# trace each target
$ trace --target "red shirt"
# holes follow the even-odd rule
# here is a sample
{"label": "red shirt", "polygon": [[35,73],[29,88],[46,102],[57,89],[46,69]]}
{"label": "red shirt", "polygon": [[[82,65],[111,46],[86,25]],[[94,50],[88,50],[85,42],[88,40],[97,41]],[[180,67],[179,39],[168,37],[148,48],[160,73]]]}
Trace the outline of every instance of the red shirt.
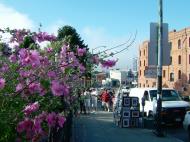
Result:
{"label": "red shirt", "polygon": [[104,102],[109,102],[110,98],[109,94],[107,92],[103,92],[101,96],[101,100]]}

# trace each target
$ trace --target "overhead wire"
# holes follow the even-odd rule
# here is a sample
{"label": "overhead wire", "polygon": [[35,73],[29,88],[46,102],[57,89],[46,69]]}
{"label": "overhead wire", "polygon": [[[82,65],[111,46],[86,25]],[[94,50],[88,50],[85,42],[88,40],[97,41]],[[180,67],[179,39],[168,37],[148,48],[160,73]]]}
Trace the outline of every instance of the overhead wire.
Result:
{"label": "overhead wire", "polygon": [[137,35],[137,31],[136,30],[133,40],[129,43],[130,44],[125,47],[126,48],[121,49],[121,50],[109,55],[110,56],[106,56],[105,58],[112,57],[126,50],[131,46],[132,46],[132,45],[135,41]]}

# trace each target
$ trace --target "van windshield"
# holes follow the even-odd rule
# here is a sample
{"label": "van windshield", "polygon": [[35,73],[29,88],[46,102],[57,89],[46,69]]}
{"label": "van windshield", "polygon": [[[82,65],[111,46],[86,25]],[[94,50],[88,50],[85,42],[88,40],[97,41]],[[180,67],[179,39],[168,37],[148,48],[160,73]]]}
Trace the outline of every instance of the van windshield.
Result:
{"label": "van windshield", "polygon": [[[178,94],[175,90],[162,90],[162,100],[165,101],[177,101],[181,100],[181,99]],[[150,90],[150,96],[152,101],[155,96],[157,99],[157,90]]]}

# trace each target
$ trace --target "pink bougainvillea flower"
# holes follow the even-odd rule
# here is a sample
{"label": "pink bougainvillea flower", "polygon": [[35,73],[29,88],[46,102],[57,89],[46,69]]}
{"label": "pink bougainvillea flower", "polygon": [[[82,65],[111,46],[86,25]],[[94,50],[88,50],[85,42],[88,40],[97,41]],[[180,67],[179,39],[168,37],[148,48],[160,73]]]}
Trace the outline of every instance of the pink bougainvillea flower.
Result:
{"label": "pink bougainvillea flower", "polygon": [[26,115],[28,116],[29,115],[33,112],[37,111],[39,108],[39,104],[40,103],[36,102],[35,103],[27,105],[23,111],[25,114]]}
{"label": "pink bougainvillea flower", "polygon": [[18,123],[17,127],[17,131],[18,133],[22,133],[25,129],[25,123],[24,125],[25,121],[22,121]]}
{"label": "pink bougainvillea flower", "polygon": [[30,61],[33,67],[36,67],[40,65],[40,57],[39,52],[35,50],[31,50],[30,53]]}
{"label": "pink bougainvillea flower", "polygon": [[20,133],[24,132],[25,131],[30,131],[31,130],[33,125],[33,121],[28,118],[24,118],[26,119],[18,123],[17,128],[17,132]]}
{"label": "pink bougainvillea flower", "polygon": [[36,134],[37,132],[37,134],[42,132],[42,127],[41,126],[42,120],[40,118],[36,117],[34,120],[34,124],[33,128],[35,132]]}
{"label": "pink bougainvillea flower", "polygon": [[16,55],[12,54],[9,58],[10,61],[14,63],[18,60],[17,59]]}
{"label": "pink bougainvillea flower", "polygon": [[80,63],[79,68],[82,73],[84,73],[85,69],[85,67],[81,64]]}
{"label": "pink bougainvillea flower", "polygon": [[52,79],[56,77],[56,73],[53,71],[49,71],[47,74],[49,78],[53,78]]}
{"label": "pink bougainvillea flower", "polygon": [[50,127],[54,127],[56,123],[56,113],[54,112],[50,113],[47,115],[46,121],[48,122],[48,126]]}
{"label": "pink bougainvillea flower", "polygon": [[60,81],[53,80],[52,83],[51,88],[51,92],[52,90],[53,95],[57,96],[68,95],[69,91],[69,90],[68,86],[64,85],[60,83],[58,82]]}
{"label": "pink bougainvillea flower", "polygon": [[32,71],[30,70],[27,71],[21,70],[19,72],[20,77],[21,77],[25,78],[30,76],[31,74],[32,76]]}
{"label": "pink bougainvillea flower", "polygon": [[3,89],[5,86],[5,79],[1,78],[0,79],[0,89]]}
{"label": "pink bougainvillea flower", "polygon": [[57,117],[58,121],[57,119],[59,127],[61,127],[62,128],[66,120],[66,118],[64,116],[58,115],[58,119]]}
{"label": "pink bougainvillea flower", "polygon": [[50,47],[49,47],[45,49],[47,50],[46,51],[49,53],[50,53],[54,50]]}
{"label": "pink bougainvillea flower", "polygon": [[23,85],[20,83],[18,84],[17,84],[16,88],[16,92],[17,92],[23,89]]}
{"label": "pink bougainvillea flower", "polygon": [[118,60],[104,60],[101,62],[102,66],[102,67],[106,67],[107,68],[115,66],[115,65]]}
{"label": "pink bougainvillea flower", "polygon": [[78,56],[83,56],[86,52],[86,48],[77,48],[77,52]]}
{"label": "pink bougainvillea flower", "polygon": [[27,50],[22,48],[21,50],[20,48],[19,55],[20,59],[23,59],[27,57],[28,55],[28,51]]}
{"label": "pink bougainvillea flower", "polygon": [[29,89],[30,93],[37,93],[41,92],[42,89],[40,83],[34,82],[29,85]]}

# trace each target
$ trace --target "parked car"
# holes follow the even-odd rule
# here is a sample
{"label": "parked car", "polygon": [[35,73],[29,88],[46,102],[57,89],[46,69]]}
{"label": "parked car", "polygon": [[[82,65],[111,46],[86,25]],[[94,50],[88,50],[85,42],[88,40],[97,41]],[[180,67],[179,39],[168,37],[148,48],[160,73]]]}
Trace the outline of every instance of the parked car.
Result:
{"label": "parked car", "polygon": [[188,131],[188,135],[190,140],[190,111],[187,111],[184,118],[183,124],[183,128]]}
{"label": "parked car", "polygon": [[[173,89],[167,88],[163,88],[162,91],[162,109],[161,113],[163,122],[161,123],[181,123],[183,122],[186,111],[190,110],[190,104],[187,102],[183,101],[177,92]],[[130,96],[140,97],[139,98],[140,102],[142,100],[143,96],[145,100],[144,112],[148,115],[146,116],[153,116],[156,114],[157,100],[156,102],[157,94],[157,88],[132,88],[129,95]],[[142,106],[141,102],[140,103],[140,109],[142,112]]]}

